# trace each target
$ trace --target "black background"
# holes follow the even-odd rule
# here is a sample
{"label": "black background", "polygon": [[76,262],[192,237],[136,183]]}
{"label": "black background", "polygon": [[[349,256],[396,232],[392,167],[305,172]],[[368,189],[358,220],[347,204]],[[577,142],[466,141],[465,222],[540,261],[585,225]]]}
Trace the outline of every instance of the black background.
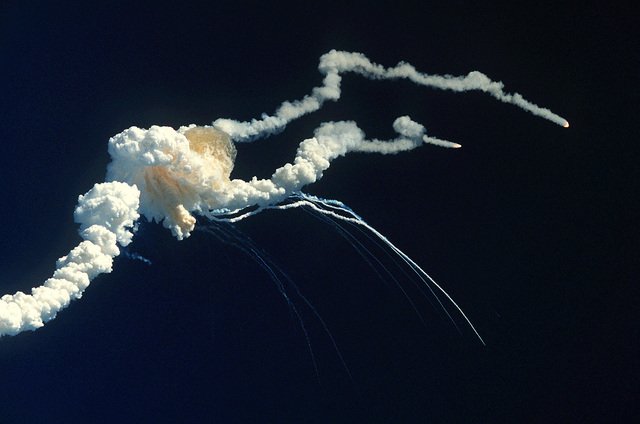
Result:
{"label": "black background", "polygon": [[144,255],[153,265],[118,257],[112,274],[97,278],[83,296],[42,330],[0,340],[0,423],[141,422],[297,423],[378,422],[384,423],[625,422],[637,415],[638,383],[637,274],[637,177],[638,43],[635,16],[623,3],[553,2],[507,3],[445,2],[395,3],[351,2],[211,2],[207,3],[4,1],[0,7],[0,141],[2,253],[0,293],[24,292],[49,276],[56,260],[78,242],[72,211],[78,196],[104,177],[107,138],[129,126],[207,124],[217,117],[248,119],[273,112],[281,101],[300,98],[318,84],[317,57],[333,48],[364,53],[373,61],[389,67],[404,59],[423,72],[460,75],[476,69],[570,120],[568,130],[477,93],[454,94],[417,87],[405,81],[381,82],[345,75],[342,100],[296,122],[278,136],[239,148],[234,177],[266,176],[293,157],[297,145],[325,120],[355,120],[370,137],[392,137],[392,120],[407,113],[432,135],[461,143],[465,147],[456,151],[429,146],[398,156],[354,155],[337,161],[308,192],[344,201],[438,279],[474,322],[488,345],[482,346],[466,327],[458,331],[399,276],[426,321],[423,325],[397,287],[381,279],[338,233],[301,211],[268,212],[237,225],[293,279],[329,328],[347,368],[313,312],[297,299],[318,369],[316,373],[302,329],[267,274],[246,256],[201,231],[179,243],[161,226],[144,223],[129,250]]}

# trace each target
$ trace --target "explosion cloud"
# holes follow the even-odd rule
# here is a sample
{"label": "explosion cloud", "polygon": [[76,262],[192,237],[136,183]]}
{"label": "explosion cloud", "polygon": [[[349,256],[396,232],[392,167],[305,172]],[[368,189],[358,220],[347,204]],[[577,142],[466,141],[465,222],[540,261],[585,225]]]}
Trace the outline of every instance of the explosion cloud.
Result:
{"label": "explosion cloud", "polygon": [[133,126],[112,137],[108,146],[111,162],[107,167],[106,182],[97,184],[79,199],[74,215],[83,241],[58,261],[53,276],[27,294],[20,292],[0,297],[0,335],[12,335],[41,327],[74,299],[78,299],[96,276],[111,271],[113,259],[120,253],[118,246],[127,246],[132,240],[136,222],[141,215],[150,221],[161,223],[179,240],[189,237],[196,224],[195,214],[217,221],[235,222],[265,210],[307,206],[320,213],[365,227],[391,248],[426,284],[430,284],[449,301],[475,331],[467,317],[439,285],[399,249],[342,203],[308,196],[301,192],[303,187],[320,179],[333,160],[352,152],[394,154],[412,150],[426,143],[449,148],[459,148],[459,144],[428,136],[424,127],[407,116],[398,117],[392,124],[397,136],[391,140],[368,139],[354,121],[324,122],[311,137],[301,142],[292,162],[277,168],[269,179],[231,179],[236,153],[234,143],[251,141],[282,131],[292,120],[319,109],[326,100],[339,100],[342,73],[353,72],[372,79],[407,79],[419,85],[458,92],[478,90],[565,127],[569,125],[565,119],[524,99],[520,94],[505,94],[502,82],[492,81],[482,73],[474,71],[463,77],[429,75],[418,72],[412,65],[402,62],[393,68],[385,68],[372,62],[362,54],[332,50],[320,58],[319,70],[324,76],[323,84],[301,100],[283,102],[274,115],[263,115],[262,119],[245,122],[219,118],[210,126],[189,125],[176,129],[160,126],[144,129]]}

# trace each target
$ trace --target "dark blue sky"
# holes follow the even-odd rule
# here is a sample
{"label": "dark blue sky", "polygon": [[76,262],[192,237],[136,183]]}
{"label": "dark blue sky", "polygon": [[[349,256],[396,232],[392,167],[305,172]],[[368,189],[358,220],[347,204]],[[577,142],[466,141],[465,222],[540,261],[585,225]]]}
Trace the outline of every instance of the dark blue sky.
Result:
{"label": "dark blue sky", "polygon": [[317,58],[332,48],[365,53],[373,61],[389,66],[406,59],[423,72],[461,74],[477,69],[570,120],[569,131],[478,93],[452,94],[417,87],[405,82],[376,82],[345,75],[342,100],[296,122],[278,136],[239,148],[235,177],[265,176],[293,157],[297,144],[324,120],[356,120],[370,137],[390,137],[393,118],[407,113],[432,135],[461,143],[458,151],[428,147],[397,156],[356,155],[336,161],[320,182],[308,188],[311,193],[344,201],[436,277],[471,317],[488,344],[482,347],[466,328],[460,333],[397,271],[427,323],[423,325],[395,285],[381,279],[334,230],[301,211],[266,213],[237,225],[288,274],[326,322],[352,375],[351,380],[316,316],[298,299],[318,368],[317,375],[302,330],[267,274],[244,254],[201,232],[180,243],[158,225],[143,224],[130,249],[152,260],[153,266],[118,257],[112,274],[98,277],[82,297],[41,330],[0,340],[0,423],[136,422],[317,423],[589,422],[624,421],[635,414],[638,387],[637,272],[631,272],[636,259],[637,175],[637,31],[630,11],[621,6],[537,4],[531,6],[453,2],[384,5],[320,2],[273,6],[264,2],[210,2],[209,6],[155,2],[4,2],[0,8],[0,139],[2,179],[0,294],[26,291],[51,275],[56,260],[79,242],[72,214],[77,196],[105,177],[107,138],[130,126],[206,124],[219,117],[249,119],[274,110],[283,100],[300,98],[320,82]]}

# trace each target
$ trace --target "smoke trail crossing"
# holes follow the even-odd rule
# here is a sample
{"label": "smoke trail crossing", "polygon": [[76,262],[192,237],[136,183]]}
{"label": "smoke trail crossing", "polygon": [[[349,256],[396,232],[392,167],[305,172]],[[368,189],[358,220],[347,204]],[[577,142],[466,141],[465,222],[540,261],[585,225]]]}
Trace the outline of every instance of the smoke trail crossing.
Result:
{"label": "smoke trail crossing", "polygon": [[118,245],[127,247],[131,242],[139,216],[164,225],[179,241],[189,236],[195,227],[197,214],[215,221],[237,222],[269,209],[283,210],[306,205],[320,213],[364,227],[386,245],[415,272],[445,309],[435,292],[439,292],[482,341],[470,320],[448,294],[412,260],[383,235],[342,203],[306,196],[301,189],[321,179],[333,160],[353,152],[387,154],[396,154],[412,150],[424,144],[458,149],[459,144],[426,135],[426,128],[405,115],[392,122],[397,137],[391,140],[368,139],[354,121],[324,122],[310,137],[299,144],[293,161],[277,168],[269,178],[244,180],[230,178],[236,156],[235,142],[246,142],[281,131],[292,120],[319,109],[326,100],[339,100],[341,73],[352,72],[374,79],[408,79],[420,85],[455,91],[481,90],[504,102],[515,104],[525,110],[563,126],[568,126],[568,122],[550,111],[526,101],[520,94],[504,94],[502,83],[492,81],[480,72],[472,72],[464,77],[438,76],[419,73],[410,64],[402,63],[390,69],[370,62],[363,54],[333,51],[321,56],[319,70],[324,76],[323,84],[301,100],[283,103],[273,116],[264,115],[262,119],[249,122],[219,119],[210,126],[189,125],[178,128],[155,126],[145,129],[133,126],[110,138],[107,148],[112,159],[107,168],[106,182],[97,184],[79,199],[74,215],[83,241],[58,261],[53,276],[27,294],[20,292],[0,297],[0,335],[12,335],[41,327],[74,299],[78,299],[97,275],[110,272],[113,260],[120,252]]}

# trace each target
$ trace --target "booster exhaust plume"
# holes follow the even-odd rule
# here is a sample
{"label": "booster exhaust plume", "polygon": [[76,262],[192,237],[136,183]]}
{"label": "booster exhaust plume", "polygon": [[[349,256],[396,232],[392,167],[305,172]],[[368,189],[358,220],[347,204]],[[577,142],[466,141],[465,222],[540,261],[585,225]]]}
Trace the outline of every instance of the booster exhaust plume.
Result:
{"label": "booster exhaust plume", "polygon": [[323,84],[302,99],[282,103],[275,113],[249,122],[218,118],[211,126],[188,125],[176,129],[160,126],[144,129],[133,126],[110,138],[108,146],[111,161],[107,169],[106,182],[97,184],[84,195],[79,196],[74,218],[80,225],[81,243],[57,261],[53,276],[27,294],[20,292],[0,297],[0,335],[12,335],[41,327],[74,299],[78,299],[96,276],[111,271],[113,259],[121,253],[119,247],[130,244],[140,215],[151,221],[162,223],[179,240],[189,237],[196,224],[196,214],[214,221],[235,222],[269,209],[285,210],[297,207],[307,207],[328,216],[364,227],[391,249],[418,277],[435,296],[441,295],[464,320],[479,337],[471,322],[449,295],[408,256],[341,202],[316,198],[302,193],[303,187],[320,179],[335,159],[353,152],[396,154],[427,144],[459,149],[460,144],[428,136],[425,127],[406,116],[398,117],[392,124],[397,136],[391,140],[368,139],[354,121],[325,122],[316,129],[313,136],[301,142],[293,160],[276,169],[270,178],[245,180],[231,178],[236,152],[234,143],[251,141],[282,131],[290,121],[319,109],[326,100],[339,100],[341,93],[341,73],[352,72],[373,79],[407,79],[419,85],[458,92],[478,90],[565,127],[569,125],[565,119],[524,99],[520,94],[505,94],[502,82],[492,81],[482,73],[474,71],[463,77],[430,75],[418,72],[412,65],[402,62],[391,68],[384,68],[360,54],[332,50],[320,58],[319,71],[324,75]]}

